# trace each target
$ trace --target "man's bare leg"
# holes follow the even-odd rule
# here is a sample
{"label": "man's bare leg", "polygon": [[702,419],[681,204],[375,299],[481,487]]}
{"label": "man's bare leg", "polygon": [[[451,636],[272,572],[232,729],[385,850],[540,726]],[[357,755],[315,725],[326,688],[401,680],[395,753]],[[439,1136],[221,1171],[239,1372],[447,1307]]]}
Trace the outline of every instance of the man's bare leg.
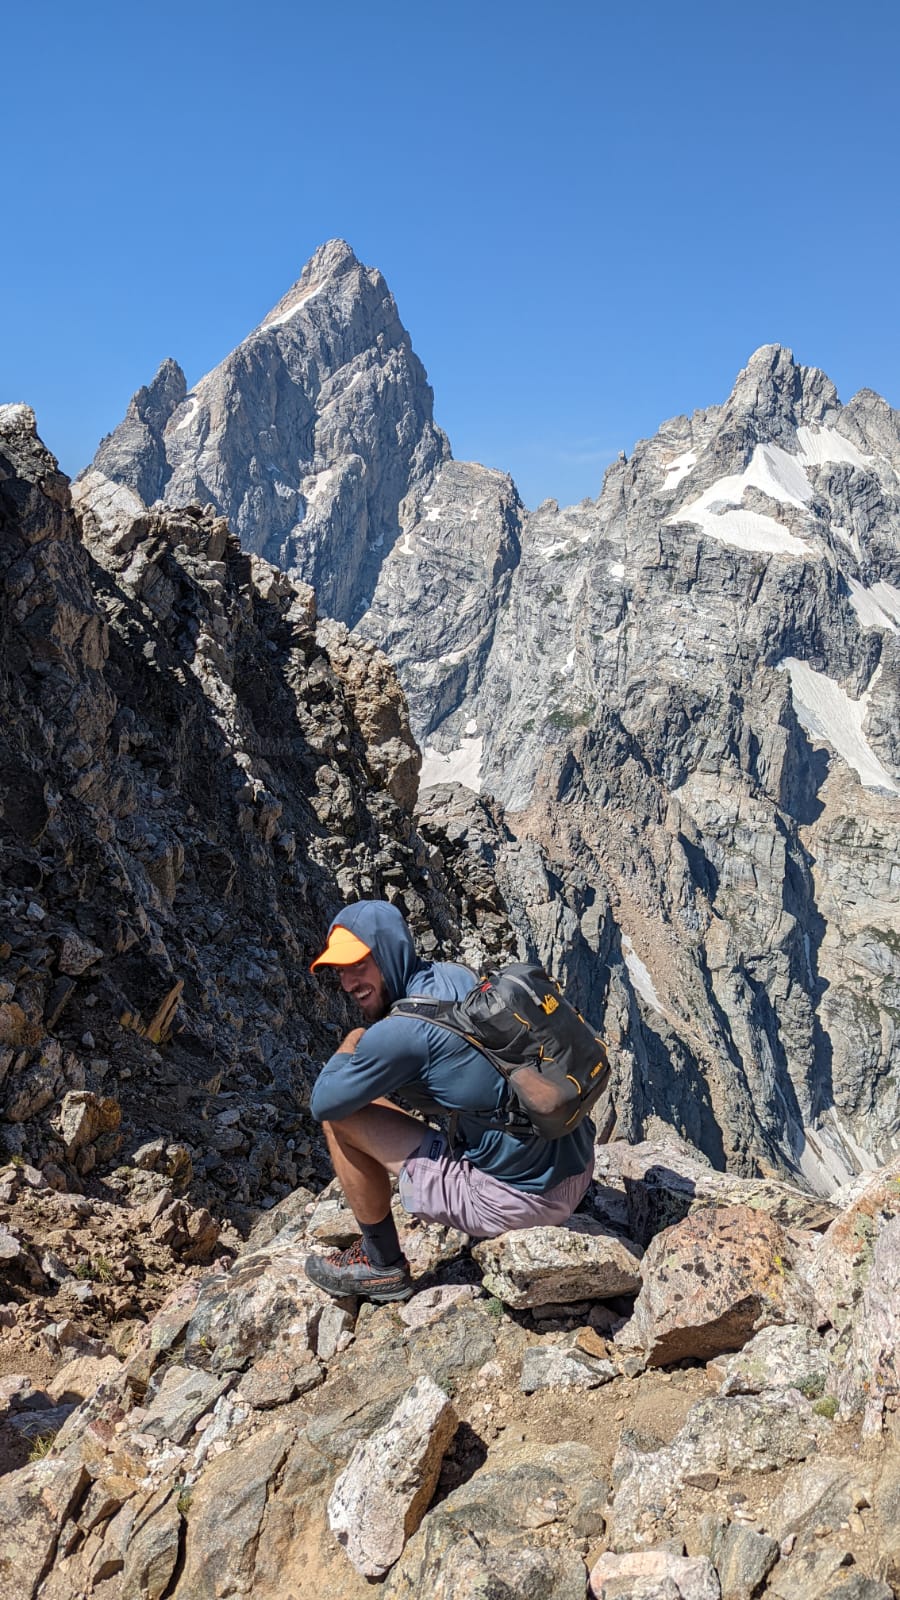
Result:
{"label": "man's bare leg", "polygon": [[322,1124],[335,1172],[348,1204],[359,1222],[366,1225],[379,1223],[390,1210],[390,1178],[398,1174],[404,1162],[420,1144],[427,1130],[425,1123],[380,1099],[341,1120]]}
{"label": "man's bare leg", "polygon": [[336,1175],[363,1234],[359,1245],[323,1257],[310,1255],[304,1266],[310,1281],[334,1296],[361,1294],[377,1302],[408,1299],[414,1287],[390,1207],[391,1176],[398,1174],[405,1160],[421,1144],[426,1125],[384,1101],[377,1101],[342,1119],[322,1124]]}

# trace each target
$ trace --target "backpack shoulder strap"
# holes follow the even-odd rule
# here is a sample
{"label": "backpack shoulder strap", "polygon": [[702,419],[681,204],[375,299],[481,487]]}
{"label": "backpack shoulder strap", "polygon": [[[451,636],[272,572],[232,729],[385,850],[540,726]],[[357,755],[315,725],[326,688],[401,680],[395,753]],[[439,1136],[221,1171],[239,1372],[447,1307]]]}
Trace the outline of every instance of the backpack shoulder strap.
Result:
{"label": "backpack shoulder strap", "polygon": [[[450,1025],[449,1018],[455,1009],[456,1002],[449,1000],[443,1000],[431,996],[409,995],[391,1004],[391,1015],[399,1015],[417,1017],[428,1021],[443,1022],[446,1027]],[[457,1027],[454,1031],[463,1031]]]}
{"label": "backpack shoulder strap", "polygon": [[[426,996],[411,995],[393,1003],[389,1014],[423,1020],[453,1033],[464,1040],[486,1058],[508,1085],[508,1079],[491,1050],[465,1029],[457,1014],[457,1002]],[[472,1117],[488,1129],[509,1132],[520,1138],[534,1136],[535,1130],[525,1115],[516,1108],[514,1096],[510,1096],[508,1108],[498,1116],[491,1112],[471,1112]]]}

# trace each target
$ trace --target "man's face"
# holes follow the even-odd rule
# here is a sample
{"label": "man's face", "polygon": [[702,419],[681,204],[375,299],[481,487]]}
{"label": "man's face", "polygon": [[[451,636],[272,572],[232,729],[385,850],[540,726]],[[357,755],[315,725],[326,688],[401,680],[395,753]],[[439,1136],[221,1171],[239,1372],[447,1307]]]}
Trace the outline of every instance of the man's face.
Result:
{"label": "man's face", "polygon": [[338,968],[342,988],[358,1006],[367,1022],[374,1022],[386,1016],[390,1009],[390,999],[384,980],[373,956],[369,954],[352,965]]}

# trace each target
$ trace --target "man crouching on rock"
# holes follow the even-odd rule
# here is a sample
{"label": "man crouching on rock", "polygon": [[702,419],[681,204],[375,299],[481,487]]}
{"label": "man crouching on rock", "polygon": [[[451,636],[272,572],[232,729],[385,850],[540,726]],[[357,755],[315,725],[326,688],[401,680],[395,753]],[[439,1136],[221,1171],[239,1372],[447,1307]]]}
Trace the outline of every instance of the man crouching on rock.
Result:
{"label": "man crouching on rock", "polygon": [[[345,909],[332,921],[326,946],[311,968],[335,967],[344,991],[355,1001],[368,1026],[351,1031],[319,1075],[311,1099],[312,1114],[322,1123],[334,1169],[363,1237],[348,1249],[306,1259],[305,1270],[311,1281],[334,1296],[358,1295],[379,1302],[408,1299],[414,1288],[390,1207],[391,1177],[398,1177],[400,1202],[410,1215],[456,1228],[476,1238],[494,1237],[508,1230],[566,1222],[585,1194],[592,1178],[594,1129],[587,1118],[571,1134],[550,1142],[534,1134],[521,1137],[494,1126],[507,1109],[509,1091],[505,1080],[482,1053],[448,1028],[418,1017],[389,1015],[393,1002],[412,995],[461,1000],[477,981],[472,971],[453,963],[421,961],[401,912],[385,901],[361,901]],[[424,1111],[453,1114],[454,1141],[383,1098],[395,1094]]]}

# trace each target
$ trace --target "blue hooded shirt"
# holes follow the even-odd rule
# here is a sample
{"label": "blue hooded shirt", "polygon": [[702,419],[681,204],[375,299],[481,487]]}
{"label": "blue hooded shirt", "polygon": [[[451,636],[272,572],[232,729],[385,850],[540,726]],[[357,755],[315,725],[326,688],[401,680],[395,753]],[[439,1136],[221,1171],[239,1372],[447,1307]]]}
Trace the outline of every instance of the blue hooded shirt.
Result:
{"label": "blue hooded shirt", "polygon": [[[521,1139],[482,1124],[505,1109],[510,1092],[503,1078],[483,1054],[453,1032],[419,1018],[387,1017],[367,1027],[353,1055],[335,1053],[325,1064],[314,1087],[310,1110],[319,1121],[339,1121],[383,1095],[399,1094],[410,1105],[428,1110],[437,1107],[456,1115],[457,1153],[494,1178],[527,1192],[543,1193],[564,1179],[584,1172],[591,1158],[595,1130],[589,1119],[560,1140]],[[422,961],[417,954],[409,928],[397,908],[384,901],[361,901],[343,910],[331,923],[348,929],[369,948],[382,975],[391,1002],[414,994],[452,1000],[463,998],[478,980],[472,971],[454,963]]]}

